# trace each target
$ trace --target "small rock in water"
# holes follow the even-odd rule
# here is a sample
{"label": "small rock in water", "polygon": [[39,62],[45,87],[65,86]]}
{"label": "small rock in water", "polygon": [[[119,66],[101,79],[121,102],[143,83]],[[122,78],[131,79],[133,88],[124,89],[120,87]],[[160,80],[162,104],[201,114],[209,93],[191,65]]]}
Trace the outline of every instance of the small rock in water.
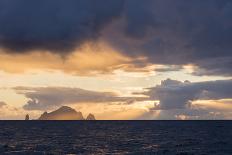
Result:
{"label": "small rock in water", "polygon": [[29,120],[30,118],[29,119],[29,115],[28,113],[25,117],[25,120]]}

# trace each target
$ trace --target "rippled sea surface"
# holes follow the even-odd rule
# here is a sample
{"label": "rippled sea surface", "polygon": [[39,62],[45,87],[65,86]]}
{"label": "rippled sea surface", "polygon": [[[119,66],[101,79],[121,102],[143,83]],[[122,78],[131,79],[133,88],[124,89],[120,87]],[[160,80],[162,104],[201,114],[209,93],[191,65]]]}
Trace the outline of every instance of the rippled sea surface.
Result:
{"label": "rippled sea surface", "polygon": [[183,155],[232,155],[232,121],[0,121],[0,154],[24,154],[85,154],[132,154]]}

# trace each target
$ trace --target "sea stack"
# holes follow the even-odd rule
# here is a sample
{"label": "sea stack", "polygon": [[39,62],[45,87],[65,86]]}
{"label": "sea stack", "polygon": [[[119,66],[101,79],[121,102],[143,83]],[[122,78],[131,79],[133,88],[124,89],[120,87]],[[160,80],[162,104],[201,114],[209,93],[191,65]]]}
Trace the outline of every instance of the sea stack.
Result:
{"label": "sea stack", "polygon": [[94,115],[90,113],[87,117],[86,120],[96,120]]}
{"label": "sea stack", "polygon": [[25,117],[25,120],[29,120],[30,118],[28,113]]}

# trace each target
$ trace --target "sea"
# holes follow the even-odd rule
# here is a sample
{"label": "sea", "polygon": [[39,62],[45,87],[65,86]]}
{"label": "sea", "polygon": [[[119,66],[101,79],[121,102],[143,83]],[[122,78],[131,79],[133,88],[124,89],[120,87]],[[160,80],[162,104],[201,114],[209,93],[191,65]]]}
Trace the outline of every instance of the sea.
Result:
{"label": "sea", "polygon": [[82,155],[95,154],[119,155],[130,154],[141,155],[145,154],[150,155],[232,155],[232,121],[0,121],[0,155],[63,155],[67,154],[71,155],[78,154]]}

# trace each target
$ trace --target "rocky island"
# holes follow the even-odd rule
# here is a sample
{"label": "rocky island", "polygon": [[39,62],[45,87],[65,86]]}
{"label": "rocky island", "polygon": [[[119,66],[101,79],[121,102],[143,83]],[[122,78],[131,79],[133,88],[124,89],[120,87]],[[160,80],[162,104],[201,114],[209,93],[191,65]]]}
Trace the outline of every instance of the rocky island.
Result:
{"label": "rocky island", "polygon": [[96,120],[94,115],[90,113],[87,117],[86,120]]}
{"label": "rocky island", "polygon": [[[44,112],[38,119],[39,120],[85,120],[85,119],[82,114],[81,112],[77,112],[76,110],[71,108],[72,107],[64,106],[63,106],[58,109],[49,113],[48,112]],[[86,120],[95,120],[95,118],[93,114],[89,114]]]}

